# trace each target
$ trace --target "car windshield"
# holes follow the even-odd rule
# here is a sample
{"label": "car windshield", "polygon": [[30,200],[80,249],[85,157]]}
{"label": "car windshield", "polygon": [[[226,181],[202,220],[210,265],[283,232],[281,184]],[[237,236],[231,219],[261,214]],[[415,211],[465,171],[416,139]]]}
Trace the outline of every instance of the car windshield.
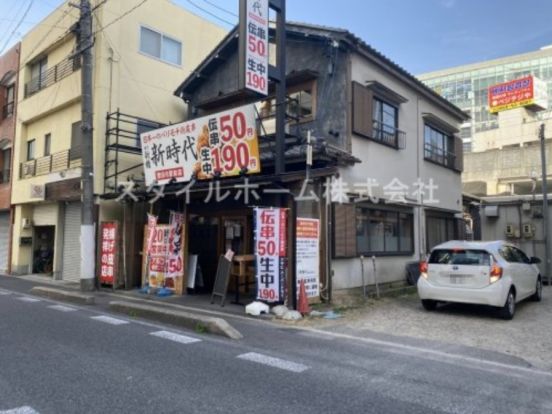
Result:
{"label": "car windshield", "polygon": [[483,250],[461,249],[437,249],[432,252],[429,261],[430,264],[459,265],[468,265],[481,266],[490,265],[491,261],[489,253]]}

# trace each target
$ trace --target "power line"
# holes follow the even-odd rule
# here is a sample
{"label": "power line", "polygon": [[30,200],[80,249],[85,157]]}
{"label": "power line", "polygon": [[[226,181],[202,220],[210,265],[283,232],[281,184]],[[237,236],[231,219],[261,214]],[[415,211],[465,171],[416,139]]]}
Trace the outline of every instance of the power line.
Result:
{"label": "power line", "polygon": [[115,23],[119,21],[138,8],[148,1],[149,0],[142,0],[141,2],[130,9],[104,26],[99,29],[92,34],[93,36],[97,34],[98,32],[102,31]]}
{"label": "power line", "polygon": [[27,8],[22,16],[8,37],[1,50],[0,49],[0,53],[4,53],[3,52],[13,37],[17,30],[21,25],[28,14],[35,0],[31,0]]}
{"label": "power line", "polygon": [[[23,11],[25,7],[25,3],[26,2],[22,1],[19,4],[20,6],[18,10],[14,13],[13,14],[13,18],[10,23],[11,24],[7,25],[5,32],[0,36],[0,38],[3,42],[4,38],[9,35],[12,25],[12,23],[17,21],[21,11]],[[18,1],[16,0],[13,5],[12,9],[17,5]]]}
{"label": "power line", "polygon": [[214,3],[214,2],[207,0],[203,0],[205,3],[219,10],[237,18],[239,17],[239,15]]}
{"label": "power line", "polygon": [[198,5],[191,0],[187,0],[190,4],[200,10],[204,13],[213,17],[220,21],[225,23],[233,27],[235,24],[213,13]]}

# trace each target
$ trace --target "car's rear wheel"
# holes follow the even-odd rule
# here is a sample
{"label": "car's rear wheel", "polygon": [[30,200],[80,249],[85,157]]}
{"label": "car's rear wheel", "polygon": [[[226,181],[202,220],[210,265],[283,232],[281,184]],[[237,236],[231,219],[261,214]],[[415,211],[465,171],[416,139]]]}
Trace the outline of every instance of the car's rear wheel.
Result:
{"label": "car's rear wheel", "polygon": [[506,301],[503,307],[499,308],[499,315],[502,319],[506,320],[510,320],[514,318],[516,304],[515,303],[515,294],[513,290],[511,289],[508,294],[506,300]]}
{"label": "car's rear wheel", "polygon": [[433,300],[421,300],[423,306],[425,310],[430,311],[431,311],[435,310],[437,306],[437,302]]}
{"label": "car's rear wheel", "polygon": [[540,302],[542,299],[542,280],[540,276],[539,276],[536,283],[536,288],[535,293],[531,296],[531,300],[536,302]]}

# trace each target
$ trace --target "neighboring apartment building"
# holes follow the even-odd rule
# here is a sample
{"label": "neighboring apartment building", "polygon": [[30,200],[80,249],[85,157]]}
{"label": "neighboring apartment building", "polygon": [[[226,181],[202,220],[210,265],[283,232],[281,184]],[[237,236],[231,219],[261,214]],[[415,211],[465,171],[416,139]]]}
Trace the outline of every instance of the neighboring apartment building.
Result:
{"label": "neighboring apartment building", "polygon": [[[440,95],[468,113],[472,118],[461,125],[461,133],[466,151],[481,151],[487,149],[490,144],[495,148],[503,146],[500,141],[488,137],[491,132],[485,134],[481,133],[499,128],[499,120],[497,116],[489,111],[488,98],[488,90],[490,86],[529,75],[533,75],[547,83],[549,106],[549,110],[539,114],[537,119],[546,119],[552,117],[552,46],[548,46],[532,52],[481,62],[445,69],[419,75],[418,78]],[[519,138],[520,140],[537,139],[532,130],[523,133]],[[521,128],[521,123],[514,124],[512,119],[511,127],[516,129]],[[479,143],[480,139],[486,142]]]}
{"label": "neighboring apartment building", "polygon": [[[461,205],[462,142],[457,136],[459,124],[467,120],[466,114],[438,95],[400,67],[348,31],[305,24],[288,23],[286,48],[287,76],[286,173],[276,177],[274,165],[274,91],[263,101],[238,89],[238,40],[236,31],[231,32],[174,92],[189,105],[189,120],[256,101],[260,120],[261,173],[249,176],[259,196],[246,205],[242,195],[217,201],[213,195],[213,181],[195,183],[187,212],[186,234],[190,253],[198,255],[206,285],[213,284],[217,258],[229,246],[235,246],[237,254],[248,255],[253,253],[253,206],[288,207],[292,216],[320,219],[320,278],[323,292],[336,291],[362,286],[359,256],[376,257],[379,282],[396,282],[404,279],[406,263],[417,260],[435,244],[459,236]],[[156,202],[163,221],[170,206],[185,205],[185,196],[174,193],[183,187],[174,185],[172,194]],[[306,168],[306,141],[309,130],[315,142],[313,168]],[[432,198],[427,188],[422,189],[426,197],[418,197],[415,185],[418,177],[424,184],[437,186]],[[228,179],[216,180],[224,192],[244,179]],[[289,193],[317,196],[293,202],[289,197]],[[373,283],[372,269],[367,266],[366,283]],[[303,188],[306,177],[311,177],[310,186]],[[293,281],[288,280],[289,292],[293,291]],[[239,232],[233,231],[235,223],[239,223]],[[292,249],[296,240],[288,239]]]}
{"label": "neighboring apartment building", "polygon": [[[18,91],[19,101],[17,130],[14,148],[14,189],[11,199],[15,209],[12,250],[12,272],[19,274],[35,272],[53,273],[55,279],[78,280],[80,275],[81,159],[82,154],[81,117],[81,61],[77,51],[77,21],[80,10],[65,2],[22,38],[21,46],[21,73]],[[115,164],[123,171],[133,163],[140,163],[139,143],[135,137],[136,128],[181,121],[186,106],[176,98],[171,98],[170,93],[224,35],[222,29],[166,0],[151,0],[147,2],[136,0],[100,1],[92,1],[95,42],[93,48],[94,65],[93,72],[93,130],[95,178],[94,186],[98,219],[122,219],[123,205],[100,198],[105,192],[106,167]],[[111,160],[106,144],[107,114],[120,111],[139,121],[128,126],[133,137],[125,147],[130,151],[116,160]]]}
{"label": "neighboring apartment building", "polygon": [[12,221],[11,196],[12,162],[12,150],[16,124],[17,110],[20,49],[20,44],[18,43],[0,57],[0,178],[0,273],[9,273],[9,265],[10,243],[12,231],[11,225]]}

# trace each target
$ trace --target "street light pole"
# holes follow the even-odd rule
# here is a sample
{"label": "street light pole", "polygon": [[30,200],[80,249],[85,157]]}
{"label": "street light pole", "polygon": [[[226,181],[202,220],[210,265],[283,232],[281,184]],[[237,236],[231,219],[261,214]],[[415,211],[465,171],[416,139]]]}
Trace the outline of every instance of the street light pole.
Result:
{"label": "street light pole", "polygon": [[539,132],[541,155],[542,179],[543,208],[543,231],[544,237],[543,237],[545,249],[545,276],[549,287],[551,283],[551,272],[549,246],[549,231],[548,227],[549,223],[548,206],[547,174],[546,156],[545,149],[546,151],[545,138],[545,125],[543,122],[540,126]]}

